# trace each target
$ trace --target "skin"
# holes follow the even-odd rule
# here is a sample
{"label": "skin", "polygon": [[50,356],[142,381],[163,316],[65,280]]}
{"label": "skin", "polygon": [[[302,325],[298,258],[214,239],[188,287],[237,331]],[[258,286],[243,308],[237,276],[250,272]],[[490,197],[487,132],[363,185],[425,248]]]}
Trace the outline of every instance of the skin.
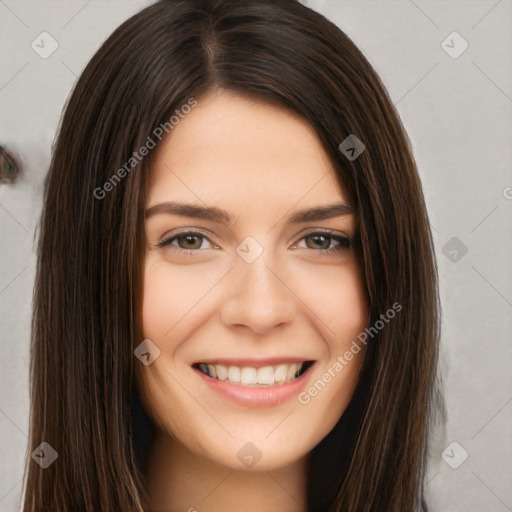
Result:
{"label": "skin", "polygon": [[[141,307],[142,339],[149,339],[161,352],[150,365],[136,364],[136,383],[141,402],[158,429],[148,455],[145,475],[154,510],[202,512],[305,511],[306,466],[309,452],[332,430],[350,401],[364,354],[363,349],[306,405],[295,396],[274,407],[255,408],[234,403],[209,388],[190,365],[203,358],[292,356],[315,361],[310,382],[318,381],[367,325],[368,313],[358,261],[352,248],[343,248],[330,255],[321,252],[340,245],[334,238],[319,239],[311,236],[316,230],[336,230],[335,235],[353,237],[358,227],[354,213],[319,221],[291,224],[287,218],[299,210],[348,200],[314,131],[306,121],[290,111],[263,101],[218,90],[198,99],[198,105],[188,113],[153,152],[146,209],[163,202],[176,201],[226,209],[235,219],[234,225],[162,212],[146,217],[146,239]],[[263,247],[263,253],[250,264],[237,254],[236,247],[250,235]],[[249,441],[263,456],[253,467],[245,466],[236,454]],[[186,229],[203,231],[204,237],[174,239],[172,244],[157,248],[157,244]],[[194,254],[180,254],[180,247]]]}

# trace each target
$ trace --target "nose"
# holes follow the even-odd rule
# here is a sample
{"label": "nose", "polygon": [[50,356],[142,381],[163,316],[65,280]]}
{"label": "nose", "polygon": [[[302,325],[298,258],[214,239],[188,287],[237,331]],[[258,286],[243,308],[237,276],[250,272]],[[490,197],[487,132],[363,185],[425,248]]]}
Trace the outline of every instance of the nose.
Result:
{"label": "nose", "polygon": [[234,269],[226,283],[226,298],[223,302],[221,308],[221,320],[227,327],[238,326],[246,326],[256,333],[264,334],[278,326],[287,324],[293,321],[296,313],[295,304],[296,298],[282,271],[277,270],[274,263],[270,269],[262,255],[251,263],[247,263],[240,258],[235,265],[241,267]]}

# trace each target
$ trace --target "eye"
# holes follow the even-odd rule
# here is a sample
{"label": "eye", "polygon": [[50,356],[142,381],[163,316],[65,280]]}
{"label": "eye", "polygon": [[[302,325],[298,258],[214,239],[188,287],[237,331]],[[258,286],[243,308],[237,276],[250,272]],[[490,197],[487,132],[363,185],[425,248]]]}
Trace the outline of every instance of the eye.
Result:
{"label": "eye", "polygon": [[[320,254],[327,255],[336,254],[348,250],[351,246],[351,242],[350,238],[342,235],[336,235],[332,232],[328,231],[315,231],[303,236],[299,241],[306,240],[306,249],[310,249]],[[199,250],[203,249],[220,248],[217,244],[212,243],[206,235],[197,231],[186,231],[169,237],[159,242],[156,246],[160,248],[170,245],[174,246],[178,251],[188,255],[191,255]],[[202,247],[205,241],[209,244],[207,247]],[[291,249],[296,249],[298,245],[294,244]],[[332,247],[333,242],[336,244]]]}
{"label": "eye", "polygon": [[[178,250],[188,253],[191,251],[194,251],[200,249],[203,241],[207,240],[210,245],[211,243],[208,237],[206,237],[203,233],[190,231],[188,232],[184,232],[165,239],[156,245],[160,248],[169,245],[177,245]],[[208,247],[202,247],[204,249],[213,248],[211,245]],[[175,240],[179,243],[174,244]]]}
{"label": "eye", "polygon": [[[340,235],[336,235],[329,231],[315,231],[306,235],[299,240],[306,240],[306,247],[323,254],[335,254],[346,250],[351,247],[351,241],[349,237]],[[333,241],[337,245],[332,246]],[[295,244],[293,248],[298,247]]]}

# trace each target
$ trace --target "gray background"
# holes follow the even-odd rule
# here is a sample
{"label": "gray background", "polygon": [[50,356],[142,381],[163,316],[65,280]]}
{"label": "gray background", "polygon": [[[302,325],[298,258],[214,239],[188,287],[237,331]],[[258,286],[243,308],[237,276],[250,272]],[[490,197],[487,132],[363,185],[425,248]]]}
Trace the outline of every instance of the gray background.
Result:
{"label": "gray background", "polygon": [[[512,150],[510,145],[512,101],[512,0],[464,0],[460,1],[406,0],[387,1],[306,0],[306,4],[322,13],[343,29],[363,51],[384,81],[408,131],[420,171],[433,228],[440,273],[443,308],[442,370],[448,413],[446,431],[437,430],[429,470],[428,495],[433,512],[512,512],[512,378],[510,370],[512,359],[512,268]],[[114,28],[149,1],[77,0],[56,1],[0,0],[0,142],[21,157],[24,172],[15,185],[0,185],[0,309],[1,313],[0,406],[0,512],[19,511],[28,426],[28,360],[31,299],[35,265],[34,230],[40,212],[43,180],[48,169],[51,147],[64,103],[77,76],[97,48]],[[52,41],[39,35],[46,30],[58,44],[56,52],[44,59],[30,47],[32,42],[48,50]],[[470,47],[460,55],[465,39]]]}

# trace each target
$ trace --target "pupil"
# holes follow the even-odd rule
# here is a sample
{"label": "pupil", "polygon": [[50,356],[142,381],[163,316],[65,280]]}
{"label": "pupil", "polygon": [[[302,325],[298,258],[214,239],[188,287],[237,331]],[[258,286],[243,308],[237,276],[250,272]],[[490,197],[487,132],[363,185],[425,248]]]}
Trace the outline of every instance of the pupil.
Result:
{"label": "pupil", "polygon": [[186,235],[185,238],[186,244],[190,244],[193,245],[195,244],[193,242],[195,238],[196,240],[200,237],[198,237],[194,235]]}
{"label": "pupil", "polygon": [[319,244],[323,247],[321,248],[326,248],[329,246],[330,238],[324,235],[317,235],[315,236],[311,236],[310,238],[316,242],[313,243],[317,244],[318,243],[317,240],[323,239],[326,244],[324,243],[322,246],[322,242],[319,242]]}

